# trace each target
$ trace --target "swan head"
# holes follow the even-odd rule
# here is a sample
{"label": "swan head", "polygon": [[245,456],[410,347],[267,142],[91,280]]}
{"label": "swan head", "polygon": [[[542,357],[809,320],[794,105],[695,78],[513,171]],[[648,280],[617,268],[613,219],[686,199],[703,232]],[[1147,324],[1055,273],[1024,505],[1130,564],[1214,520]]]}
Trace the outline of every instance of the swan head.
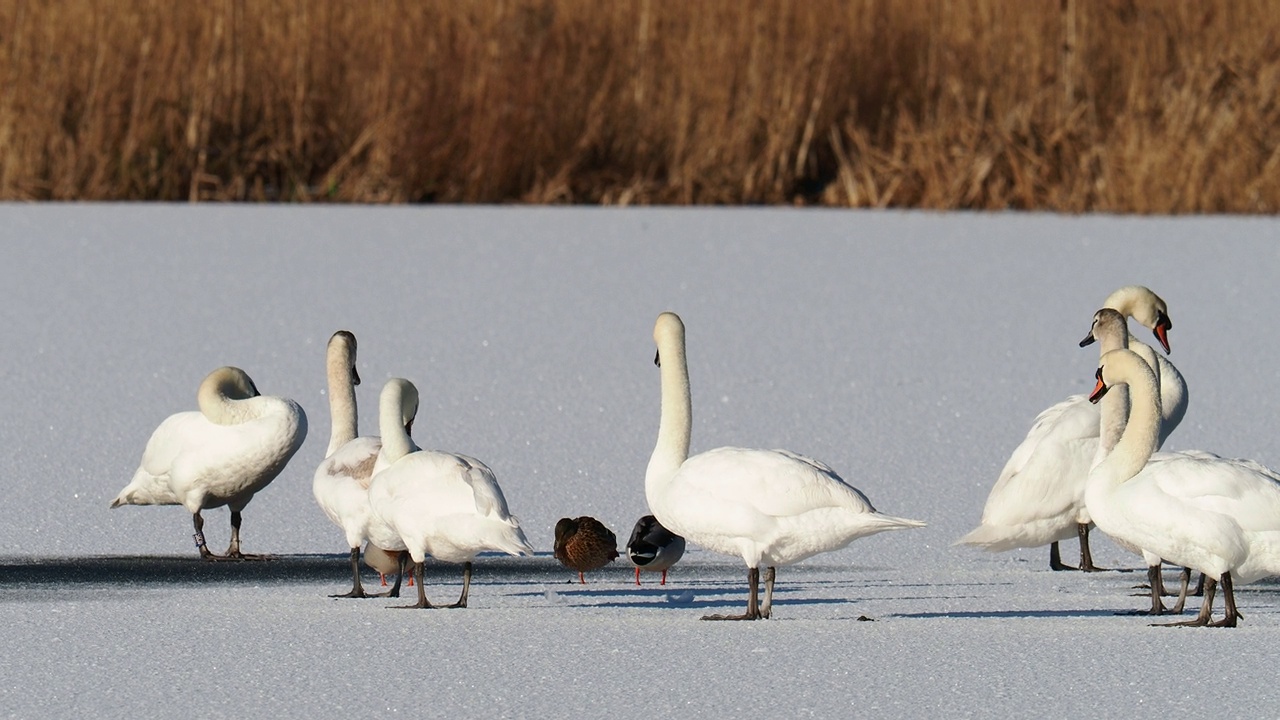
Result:
{"label": "swan head", "polygon": [[1168,332],[1172,327],[1165,301],[1145,286],[1134,285],[1119,288],[1108,297],[1102,306],[1114,309],[1127,316],[1133,317],[1138,323],[1152,330],[1166,353],[1170,353],[1170,345],[1168,339]]}
{"label": "swan head", "polygon": [[1155,380],[1150,367],[1143,358],[1129,349],[1118,349],[1105,353],[1101,358],[1095,376],[1096,382],[1095,387],[1089,396],[1089,401],[1096,404],[1114,386],[1120,384],[1131,384],[1142,379],[1154,388]]}
{"label": "swan head", "polygon": [[357,347],[357,340],[352,332],[344,330],[339,330],[333,334],[328,344],[329,357],[340,358],[340,362],[345,362],[350,376],[350,380],[353,385],[359,385],[361,381],[356,365]]}
{"label": "swan head", "polygon": [[[1124,315],[1113,309],[1104,307],[1096,312],[1093,321],[1090,332],[1080,341],[1079,346],[1084,347],[1089,345],[1096,341],[1102,341],[1105,347],[1109,344],[1113,347],[1127,347],[1128,330]],[[1111,339],[1113,343],[1107,343]]]}
{"label": "swan head", "polygon": [[419,393],[413,383],[404,378],[392,378],[385,384],[380,397],[380,411],[384,417],[394,417],[399,414],[406,433],[411,433],[413,424],[419,405]]}
{"label": "swan head", "polygon": [[655,325],[653,338],[658,348],[658,352],[655,356],[655,364],[661,366],[661,356],[664,348],[684,347],[685,331],[684,325],[679,316],[671,312],[663,312],[658,317]]}
{"label": "swan head", "polygon": [[239,368],[231,366],[224,366],[214,370],[205,378],[201,385],[200,395],[209,390],[229,400],[243,400],[258,397],[260,394],[254,383],[245,371]]}

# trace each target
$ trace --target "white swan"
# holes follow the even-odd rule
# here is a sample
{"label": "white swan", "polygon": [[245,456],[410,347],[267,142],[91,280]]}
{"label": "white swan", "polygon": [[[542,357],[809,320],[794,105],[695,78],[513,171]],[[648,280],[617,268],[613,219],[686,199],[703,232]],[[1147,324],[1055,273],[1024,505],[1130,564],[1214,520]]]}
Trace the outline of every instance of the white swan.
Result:
{"label": "white swan", "polygon": [[[417,449],[401,419],[416,412],[419,394],[411,382],[395,377],[387,382],[380,397],[380,428],[383,444],[369,491],[370,504],[380,522],[374,542],[388,550],[407,549],[413,561],[418,584],[418,603],[407,607],[429,608],[423,585],[423,566],[427,553],[443,562],[464,563],[464,585],[459,601],[447,607],[466,607],[474,557],[482,551],[499,551],[514,555],[534,554],[516,518],[508,512],[507,503],[492,471],[483,463],[469,456]],[[378,542],[389,531],[395,533],[396,541]]]}
{"label": "white swan", "polygon": [[[253,496],[277,477],[305,440],[308,424],[302,407],[290,399],[261,395],[245,371],[234,367],[220,367],[203,379],[197,394],[198,411],[181,412],[165,419],[150,436],[139,467],[131,480],[111,503],[112,509],[124,505],[184,505],[193,517],[195,544],[204,559],[255,559],[240,552],[241,512]],[[214,555],[206,546],[201,510],[227,505],[231,512],[231,541],[225,556]]]}
{"label": "white swan", "polygon": [[[1101,426],[1099,409],[1090,404],[1085,395],[1074,395],[1042,412],[1004,466],[985,503],[980,526],[956,541],[996,552],[1050,544],[1050,567],[1054,570],[1074,569],[1061,563],[1058,542],[1071,537],[1079,538],[1081,555],[1080,570],[1095,571],[1088,542],[1090,519],[1084,503],[1084,486],[1090,468],[1097,459]],[[1171,326],[1165,301],[1143,286],[1124,286],[1110,294],[1103,305],[1152,329],[1163,347],[1169,349],[1167,333]],[[1128,347],[1143,355],[1160,374],[1162,391],[1169,401],[1160,436],[1161,444],[1183,418],[1187,405],[1186,385],[1176,368],[1148,346],[1132,336],[1125,325],[1122,332]],[[1114,336],[1111,343],[1099,349],[1103,352],[1121,347],[1121,336]],[[1084,346],[1094,341],[1093,329],[1079,345]]]}
{"label": "white swan", "polygon": [[[1173,625],[1209,625],[1234,628],[1240,616],[1235,603],[1233,584],[1280,573],[1280,475],[1254,461],[1226,459],[1203,452],[1153,454],[1162,418],[1157,380],[1146,362],[1130,351],[1118,350],[1103,355],[1097,374],[1097,385],[1091,399],[1096,401],[1114,385],[1128,385],[1131,408],[1128,424],[1112,452],[1089,475],[1085,498],[1095,524],[1109,536],[1206,575],[1204,601],[1197,619]],[[1210,622],[1215,582],[1222,584],[1226,609],[1222,621]]]}
{"label": "white swan", "polygon": [[[677,315],[667,312],[659,315],[653,332],[661,374],[661,416],[657,441],[646,471],[645,493],[652,514],[670,531],[710,550],[742,558],[748,567],[749,605],[742,616],[706,616],[708,620],[769,618],[776,566],[794,563],[819,553],[846,547],[853,540],[880,532],[924,526],[922,522],[879,514],[860,491],[847,484],[829,466],[787,451],[721,448],[688,457],[691,428],[691,397],[685,351],[685,327]],[[759,566],[767,565],[765,602],[758,604]]]}
{"label": "white swan", "polygon": [[[313,493],[317,503],[331,521],[343,530],[349,548],[353,585],[348,593],[331,596],[353,598],[399,596],[400,576],[392,589],[384,593],[366,594],[360,579],[360,546],[365,542],[372,513],[368,498],[368,488],[382,443],[379,437],[357,437],[357,408],[355,388],[361,381],[356,367],[357,341],[351,332],[341,329],[331,337],[326,350],[326,370],[330,405],[331,435],[325,458],[317,468],[313,481]],[[404,424],[412,423],[412,417],[404,417]]]}

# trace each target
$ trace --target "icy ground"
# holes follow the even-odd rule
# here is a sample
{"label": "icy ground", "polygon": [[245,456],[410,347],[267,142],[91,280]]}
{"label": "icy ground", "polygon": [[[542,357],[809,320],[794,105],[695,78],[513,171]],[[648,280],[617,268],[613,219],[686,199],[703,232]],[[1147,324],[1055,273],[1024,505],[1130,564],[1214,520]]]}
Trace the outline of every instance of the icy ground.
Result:
{"label": "icy ground", "polygon": [[[1092,386],[1097,350],[1077,348],[1099,303],[1120,284],[1145,283],[1169,301],[1174,361],[1190,384],[1190,411],[1165,448],[1209,450],[1278,466],[1280,221],[1270,218],[1136,218],[721,209],[398,208],[92,205],[0,205],[0,439],[5,496],[0,506],[0,716],[13,717],[905,717],[1128,717],[1157,714],[1273,716],[1276,704],[1274,649],[1280,641],[1280,583],[1262,582],[1238,590],[1244,622],[1237,630],[1165,629],[1117,612],[1144,607],[1137,573],[1049,573],[1045,548],[994,555],[950,543],[975,525],[995,476],[1040,409]],[[650,332],[660,310],[680,312],[688,328],[695,452],[723,445],[788,448],[827,461],[887,513],[929,521],[926,529],[883,534],[779,572],[775,619],[754,623],[700,623],[702,613],[736,610],[745,602],[745,569],[734,559],[693,550],[660,588],[650,576],[637,588],[624,562],[590,575],[584,587],[549,556],[557,518],[593,514],[624,539],[645,508],[642,475],[657,432],[659,382]],[[422,445],[472,454],[492,466],[539,554],[535,559],[480,558],[468,610],[390,611],[385,600],[329,600],[349,586],[344,541],[315,505],[309,487],[329,434],[322,352],[331,333],[343,327],[359,337],[361,431],[376,433],[376,393],[388,376],[410,377],[424,394],[414,435]],[[267,563],[206,566],[196,559],[189,517],[180,507],[106,507],[133,472],[150,431],[169,413],[192,408],[198,380],[222,363],[246,368],[262,392],[296,398],[309,412],[311,434],[291,466],[244,511],[244,550],[277,555]],[[434,566],[427,580],[433,599],[451,600],[460,588],[457,568]],[[1137,568],[1141,562],[1100,537],[1094,557],[1106,567]],[[227,513],[205,513],[211,546],[226,546]]]}

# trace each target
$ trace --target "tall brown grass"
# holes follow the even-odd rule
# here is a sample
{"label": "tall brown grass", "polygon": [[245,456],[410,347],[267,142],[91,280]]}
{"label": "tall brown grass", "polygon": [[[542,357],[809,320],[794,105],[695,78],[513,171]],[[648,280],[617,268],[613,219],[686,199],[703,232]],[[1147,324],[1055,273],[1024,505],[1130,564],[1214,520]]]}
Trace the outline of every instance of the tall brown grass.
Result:
{"label": "tall brown grass", "polygon": [[319,200],[374,202],[790,203],[941,208],[1034,208],[1070,211],[1275,212],[1280,206],[1280,16],[1271,0],[508,0],[201,0],[0,0],[0,197],[8,199]]}

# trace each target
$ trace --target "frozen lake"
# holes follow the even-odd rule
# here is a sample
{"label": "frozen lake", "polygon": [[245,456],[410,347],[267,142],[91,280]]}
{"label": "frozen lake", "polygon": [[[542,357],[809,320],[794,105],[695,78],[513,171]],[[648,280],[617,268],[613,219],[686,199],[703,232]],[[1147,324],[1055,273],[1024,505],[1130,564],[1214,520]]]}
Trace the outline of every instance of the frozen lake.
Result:
{"label": "frozen lake", "polygon": [[[10,642],[0,665],[0,715],[128,717],[189,712],[208,717],[330,717],[355,713],[423,717],[643,717],[1008,715],[1130,717],[1137,711],[1274,713],[1274,671],[1263,661],[1280,639],[1280,582],[1266,581],[1237,589],[1244,624],[1235,630],[1164,629],[1116,612],[1144,607],[1137,573],[1050,573],[1045,548],[992,555],[950,543],[973,527],[1000,468],[1042,408],[1092,387],[1098,352],[1076,347],[1100,302],[1119,285],[1147,284],[1170,303],[1172,359],[1189,382],[1190,409],[1165,449],[1203,449],[1280,466],[1277,423],[1280,221],[1269,218],[1139,218],[862,212],[777,209],[413,208],[0,204],[0,277],[3,281],[0,417],[6,497],[0,505],[0,621]],[[665,586],[635,586],[625,562],[591,574],[585,587],[550,557],[553,525],[560,516],[595,515],[624,540],[645,508],[643,474],[657,434],[659,379],[653,364],[652,322],[662,310],[678,311],[687,325],[695,453],[723,445],[790,449],[828,462],[886,513],[928,521],[928,528],[883,534],[779,571],[775,619],[754,623],[699,623],[702,613],[739,610],[746,597],[741,561],[691,549]],[[414,434],[420,445],[472,454],[492,466],[539,556],[479,558],[468,610],[386,611],[387,600],[329,600],[350,585],[344,539],[313,502],[310,482],[328,441],[323,349],[333,331],[346,328],[359,338],[361,432],[376,433],[377,389],[392,375],[413,379],[423,396]],[[194,408],[195,387],[209,370],[226,363],[245,368],[263,393],[295,398],[309,413],[310,436],[287,470],[244,510],[244,550],[277,555],[269,563],[204,565],[195,557],[189,515],[179,507],[106,507],[133,473],[149,434],[166,415]],[[457,568],[430,566],[431,597],[452,601],[461,586]],[[1141,562],[1096,533],[1095,558],[1104,567],[1140,568]],[[227,545],[227,511],[204,513],[211,548]]]}

